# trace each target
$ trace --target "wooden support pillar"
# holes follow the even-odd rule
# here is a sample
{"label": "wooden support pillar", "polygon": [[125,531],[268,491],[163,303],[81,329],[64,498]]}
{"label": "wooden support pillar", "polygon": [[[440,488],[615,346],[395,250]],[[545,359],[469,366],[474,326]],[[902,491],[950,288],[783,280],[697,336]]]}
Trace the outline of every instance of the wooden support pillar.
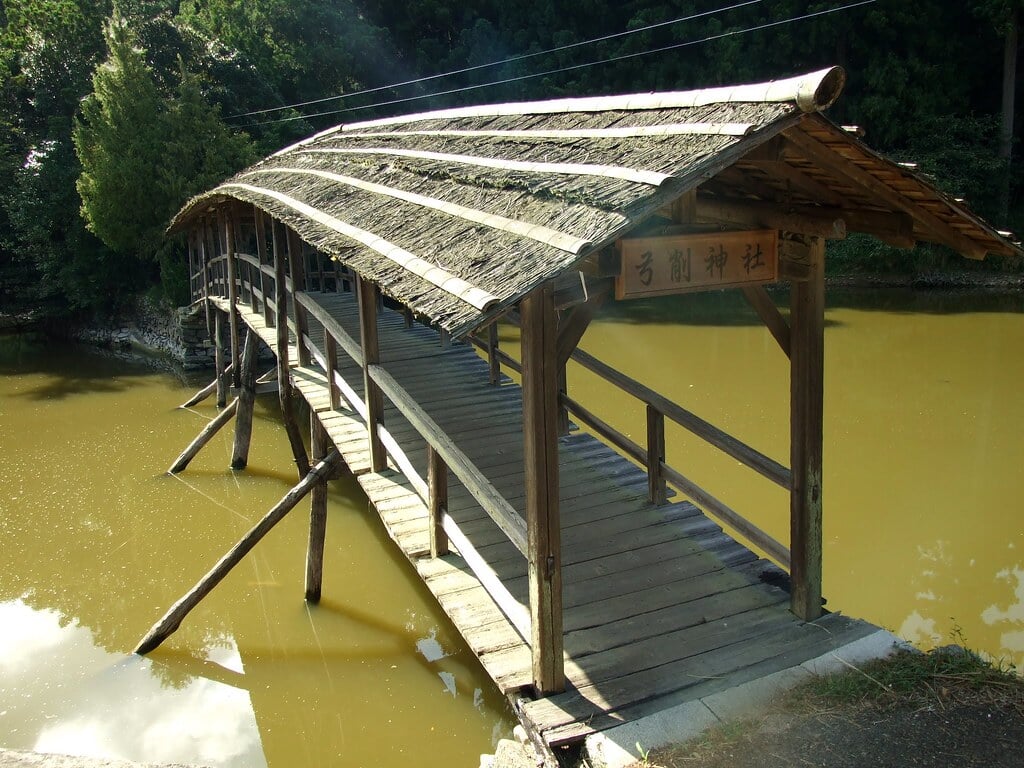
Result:
{"label": "wooden support pillar", "polygon": [[448,468],[444,461],[434,448],[428,442],[427,449],[428,471],[428,501],[431,557],[436,558],[449,552],[449,543],[448,536],[443,527],[443,516],[447,510],[448,502]]}
{"label": "wooden support pillar", "polygon": [[204,305],[207,333],[208,337],[212,337],[213,333],[212,312],[212,305],[209,300],[210,292],[210,283],[211,277],[208,263],[210,256],[207,246],[207,223],[205,218],[202,218],[197,235],[199,243],[199,255],[202,266],[202,296],[204,300]]}
{"label": "wooden support pillar", "polygon": [[562,404],[562,397],[567,395],[567,369],[566,364],[561,362],[557,364],[557,375],[559,400],[558,398],[557,432],[559,436],[565,436],[569,434],[570,428],[570,422],[568,408]]}
{"label": "wooden support pillar", "polygon": [[285,267],[279,234],[280,224],[272,220],[272,250],[275,278],[275,313],[276,349],[279,401],[282,417],[293,455],[299,477],[305,476],[309,466],[309,461],[294,412],[294,400],[290,375],[288,327],[287,318],[287,289],[285,277]]}
{"label": "wooden support pillar", "polygon": [[259,341],[256,333],[251,330],[247,334],[241,361],[242,371],[240,378],[239,403],[235,431],[231,467],[234,471],[244,469],[247,465],[249,449],[251,441],[255,399],[256,373],[255,368]]}
{"label": "wooden support pillar", "polygon": [[[294,293],[306,290],[305,272],[303,260],[303,252],[302,241],[294,230],[287,228],[287,234],[289,271]],[[293,301],[292,305],[297,343],[298,364],[304,368],[310,365],[311,358],[309,349],[305,346],[305,337],[308,333],[308,325],[305,311],[297,301]]]}
{"label": "wooden support pillar", "polygon": [[214,342],[216,385],[216,407],[221,408],[225,407],[227,395],[227,378],[224,363],[224,331],[220,309],[214,309]]}
{"label": "wooden support pillar", "polygon": [[213,419],[204,428],[192,442],[177,458],[168,471],[169,474],[175,474],[184,470],[191,461],[218,431],[235,415],[238,405],[237,397]]}
{"label": "wooden support pillar", "polygon": [[263,298],[262,306],[264,321],[269,328],[274,326],[275,315],[270,306],[270,295],[267,276],[263,270],[263,266],[269,264],[268,252],[266,238],[266,222],[263,212],[253,205],[258,262],[260,263],[259,277],[260,288]]}
{"label": "wooden support pillar", "polygon": [[824,239],[810,237],[810,258],[808,279],[791,285],[791,457],[792,477],[791,500],[791,611],[802,619],[810,621],[822,614],[822,499],[824,314],[825,300],[824,277]]}
{"label": "wooden support pillar", "polygon": [[225,251],[227,268],[230,338],[231,348],[232,382],[233,387],[239,387],[241,374],[239,320],[237,305],[238,300],[237,289],[237,271],[234,230],[230,211],[225,211],[223,221],[225,237]]}
{"label": "wooden support pillar", "polygon": [[363,359],[364,394],[367,412],[367,424],[369,445],[371,457],[371,471],[378,472],[386,468],[386,453],[379,434],[379,425],[383,423],[383,396],[377,384],[369,375],[369,366],[379,363],[379,346],[377,316],[379,289],[373,284],[368,282],[361,277],[357,277],[356,281],[360,326],[360,334]]}
{"label": "wooden support pillar", "polygon": [[[308,548],[306,565],[305,598],[308,602],[318,603],[321,597],[327,514],[327,475],[311,489],[311,510]],[[316,414],[310,411],[310,419],[312,460],[317,463],[323,460],[327,454],[330,444],[330,439]]]}
{"label": "wooden support pillar", "polygon": [[666,482],[661,465],[665,460],[666,443],[665,438],[665,416],[653,406],[648,404],[646,409],[647,423],[648,482],[649,488],[648,497],[650,502],[659,505],[664,504],[667,498]]}
{"label": "wooden support pillar", "polygon": [[556,318],[551,284],[545,284],[524,297],[520,304],[525,483],[528,536],[528,557],[533,683],[539,693],[553,693],[564,689],[561,548],[559,501],[558,434],[558,392],[556,342]]}

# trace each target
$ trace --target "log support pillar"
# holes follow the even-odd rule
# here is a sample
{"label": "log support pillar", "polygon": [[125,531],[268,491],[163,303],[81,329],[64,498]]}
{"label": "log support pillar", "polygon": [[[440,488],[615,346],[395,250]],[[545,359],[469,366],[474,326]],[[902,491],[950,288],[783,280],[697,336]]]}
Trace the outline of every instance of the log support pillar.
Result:
{"label": "log support pillar", "polygon": [[378,302],[379,290],[375,285],[357,276],[356,280],[363,365],[364,392],[367,414],[367,426],[371,463],[371,471],[378,472],[386,468],[386,453],[379,432],[379,427],[383,422],[383,397],[380,389],[369,373],[369,367],[379,363],[378,316]]}
{"label": "log support pillar", "polygon": [[822,494],[824,338],[825,291],[824,286],[824,239],[811,238],[808,280],[793,283],[791,295],[791,458],[792,476],[791,499],[791,611],[808,622],[822,614]]}
{"label": "log support pillar", "polygon": [[528,558],[533,683],[538,693],[545,694],[564,690],[561,549],[559,501],[558,432],[558,364],[556,350],[556,320],[552,287],[548,283],[534,290],[521,301],[521,336],[525,481],[528,536],[527,550]]}
{"label": "log support pillar", "polygon": [[[327,475],[311,488],[311,510],[305,584],[305,600],[312,603],[318,603],[321,597],[327,514]],[[330,439],[316,414],[311,411],[310,418],[312,459],[316,463],[321,462],[327,454],[330,444]]]}
{"label": "log support pillar", "polygon": [[225,334],[220,309],[214,309],[214,340],[216,387],[216,406],[221,409],[226,405],[228,384],[227,374],[225,370],[224,359]]}
{"label": "log support pillar", "polygon": [[429,442],[427,446],[428,470],[428,500],[431,556],[436,558],[449,552],[449,542],[447,534],[443,527],[443,516],[446,512],[448,504],[448,468],[444,461]]}
{"label": "log support pillar", "polygon": [[240,378],[240,386],[238,398],[238,411],[235,429],[231,468],[235,470],[242,470],[247,466],[249,449],[251,442],[255,398],[256,376],[255,367],[259,342],[256,333],[250,330],[247,334],[241,361],[242,370]]}
{"label": "log support pillar", "polygon": [[231,345],[232,385],[237,388],[241,385],[241,381],[239,317],[237,307],[238,298],[237,289],[237,259],[235,245],[235,235],[231,212],[226,212],[223,219],[225,250],[227,269],[230,341]]}

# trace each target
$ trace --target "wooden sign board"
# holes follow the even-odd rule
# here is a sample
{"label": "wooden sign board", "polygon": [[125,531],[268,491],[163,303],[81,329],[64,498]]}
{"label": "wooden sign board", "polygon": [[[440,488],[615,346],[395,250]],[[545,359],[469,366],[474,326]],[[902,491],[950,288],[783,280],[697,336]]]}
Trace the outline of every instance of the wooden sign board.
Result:
{"label": "wooden sign board", "polygon": [[778,232],[774,230],[754,230],[750,231],[707,233],[627,239],[620,240],[621,270],[616,279],[616,298],[620,300],[768,283],[776,281],[778,273]]}

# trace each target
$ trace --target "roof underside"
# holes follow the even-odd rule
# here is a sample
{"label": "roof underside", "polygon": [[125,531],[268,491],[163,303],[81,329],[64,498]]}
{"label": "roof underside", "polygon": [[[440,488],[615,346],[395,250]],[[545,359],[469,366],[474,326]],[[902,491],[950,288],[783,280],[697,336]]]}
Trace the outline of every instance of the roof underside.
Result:
{"label": "roof underside", "polygon": [[815,112],[833,101],[842,85],[842,70],[833,69],[777,83],[707,91],[480,107],[337,127],[279,152],[186,204],[170,228],[183,229],[217,205],[233,199],[251,203],[295,230],[304,241],[337,259],[399,301],[457,335],[470,331],[545,281],[566,272],[685,193],[696,188],[713,199],[764,201],[883,213],[896,212],[912,221],[914,239],[943,242],[969,255],[1019,252],[1010,242],[910,170],[883,159]]}

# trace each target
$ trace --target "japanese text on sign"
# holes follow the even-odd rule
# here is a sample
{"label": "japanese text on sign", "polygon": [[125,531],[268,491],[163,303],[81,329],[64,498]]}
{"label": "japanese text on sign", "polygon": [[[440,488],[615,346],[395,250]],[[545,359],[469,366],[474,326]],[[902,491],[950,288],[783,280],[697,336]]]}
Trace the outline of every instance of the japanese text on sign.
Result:
{"label": "japanese text on sign", "polygon": [[773,282],[777,279],[778,246],[777,232],[773,230],[759,230],[628,239],[621,240],[621,271],[616,281],[616,298],[625,299]]}

